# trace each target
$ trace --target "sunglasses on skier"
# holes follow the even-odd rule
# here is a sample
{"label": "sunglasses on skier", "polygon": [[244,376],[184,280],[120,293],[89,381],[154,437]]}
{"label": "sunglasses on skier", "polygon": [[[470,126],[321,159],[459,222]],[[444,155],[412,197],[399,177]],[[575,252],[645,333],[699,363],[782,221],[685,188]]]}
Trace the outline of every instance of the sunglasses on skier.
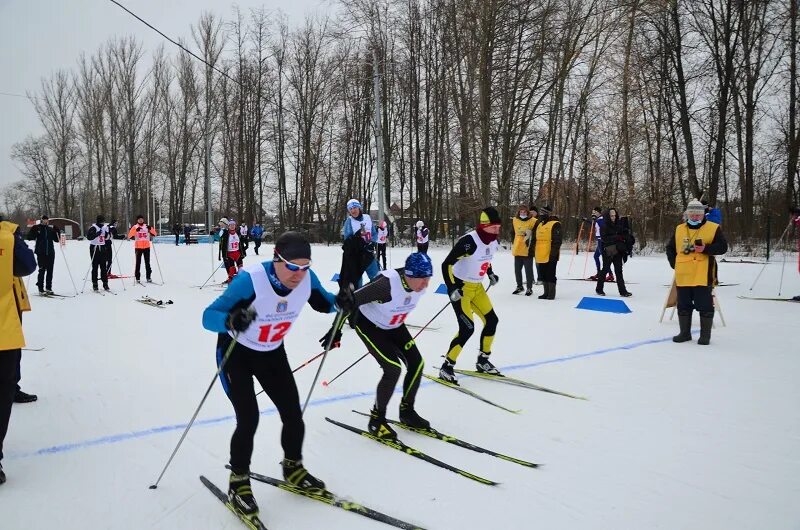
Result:
{"label": "sunglasses on skier", "polygon": [[311,265],[311,261],[305,265],[298,265],[289,261],[282,257],[279,253],[275,252],[275,256],[286,265],[287,269],[292,272],[303,271],[310,269]]}

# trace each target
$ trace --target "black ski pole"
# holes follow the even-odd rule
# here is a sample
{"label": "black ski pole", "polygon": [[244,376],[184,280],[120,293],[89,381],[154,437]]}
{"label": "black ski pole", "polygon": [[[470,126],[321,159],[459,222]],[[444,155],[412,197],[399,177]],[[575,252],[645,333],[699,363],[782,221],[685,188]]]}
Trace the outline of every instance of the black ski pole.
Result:
{"label": "black ski pole", "polygon": [[224,264],[225,263],[221,261],[219,265],[213,270],[211,274],[207,279],[200,287],[201,290],[211,279],[220,267],[221,268]]}
{"label": "black ski pole", "polygon": [[193,424],[203,405],[210,393],[225,364],[230,356],[237,340],[238,332],[235,332],[215,374],[210,383],[204,395],[196,409],[173,451],[155,483],[149,486],[149,489],[157,489],[158,485],[163,477]]}

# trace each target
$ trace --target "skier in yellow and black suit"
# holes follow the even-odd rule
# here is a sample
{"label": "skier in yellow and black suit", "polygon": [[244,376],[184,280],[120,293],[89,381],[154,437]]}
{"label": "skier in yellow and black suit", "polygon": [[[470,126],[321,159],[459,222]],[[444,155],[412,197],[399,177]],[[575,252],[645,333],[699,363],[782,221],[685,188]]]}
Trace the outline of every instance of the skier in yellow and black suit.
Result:
{"label": "skier in yellow and black suit", "polygon": [[728,246],[719,224],[706,220],[704,204],[695,199],[689,202],[686,211],[686,222],[680,224],[676,227],[674,236],[667,243],[666,252],[670,265],[675,271],[675,280],[677,288],[677,308],[679,320],[680,334],[672,338],[674,342],[685,342],[691,340],[691,324],[693,308],[699,312],[701,329],[698,344],[709,345],[714,313],[714,308],[712,292],[716,276],[716,261],[714,256],[726,253]]}
{"label": "skier in yellow and black suit", "polygon": [[453,368],[462,349],[474,331],[473,312],[485,323],[480,342],[480,351],[475,368],[481,373],[500,374],[498,370],[489,360],[498,320],[481,281],[488,276],[491,286],[499,282],[499,277],[492,271],[491,260],[498,247],[497,239],[501,226],[500,216],[495,208],[488,207],[481,211],[478,227],[460,238],[442,264],[443,277],[456,315],[459,327],[458,333],[451,343],[444,362],[440,370],[439,377],[450,382],[457,383]]}

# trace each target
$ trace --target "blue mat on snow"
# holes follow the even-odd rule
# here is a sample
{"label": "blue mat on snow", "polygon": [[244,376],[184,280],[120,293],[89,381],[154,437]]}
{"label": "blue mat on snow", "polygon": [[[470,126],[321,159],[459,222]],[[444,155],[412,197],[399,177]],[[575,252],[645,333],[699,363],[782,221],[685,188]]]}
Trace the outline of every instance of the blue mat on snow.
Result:
{"label": "blue mat on snow", "polygon": [[435,293],[438,294],[443,294],[447,295],[448,293],[446,285],[443,283],[436,289]]}
{"label": "blue mat on snow", "polygon": [[615,313],[630,313],[632,312],[623,300],[592,297],[584,297],[575,308],[595,311]]}
{"label": "blue mat on snow", "polygon": [[340,275],[337,273],[335,273],[331,279],[330,281],[337,282],[338,282]]}

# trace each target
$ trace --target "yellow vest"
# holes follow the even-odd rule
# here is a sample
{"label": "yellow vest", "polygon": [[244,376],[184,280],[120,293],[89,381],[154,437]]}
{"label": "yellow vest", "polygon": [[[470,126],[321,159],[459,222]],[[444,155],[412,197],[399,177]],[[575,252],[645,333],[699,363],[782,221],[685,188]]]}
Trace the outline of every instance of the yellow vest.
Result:
{"label": "yellow vest", "polygon": [[[27,301],[27,295],[21,282],[13,276],[14,250],[15,239],[13,234],[17,229],[17,225],[3,220],[0,224],[0,350],[10,350],[22,348],[25,344],[17,301],[18,296]],[[20,291],[18,286],[23,287]]]}
{"label": "yellow vest", "polygon": [[525,232],[533,229],[536,219],[534,216],[523,220],[515,216],[512,221],[515,235],[514,241],[512,247],[512,255],[526,257],[529,255],[529,247],[525,240],[526,240],[526,236]]}
{"label": "yellow vest", "polygon": [[[675,263],[675,274],[676,286],[681,287],[709,286],[715,272],[716,262],[713,257],[707,254],[693,252],[694,240],[701,239],[706,245],[712,242],[719,224],[707,221],[697,229],[692,228],[685,223],[678,225],[675,231],[675,246],[677,253]],[[685,255],[683,249],[688,245],[692,246],[692,251]]]}
{"label": "yellow vest", "polygon": [[550,257],[552,238],[552,228],[559,222],[552,219],[545,222],[540,222],[536,230],[536,236],[535,253],[536,263],[546,263],[550,261]]}

